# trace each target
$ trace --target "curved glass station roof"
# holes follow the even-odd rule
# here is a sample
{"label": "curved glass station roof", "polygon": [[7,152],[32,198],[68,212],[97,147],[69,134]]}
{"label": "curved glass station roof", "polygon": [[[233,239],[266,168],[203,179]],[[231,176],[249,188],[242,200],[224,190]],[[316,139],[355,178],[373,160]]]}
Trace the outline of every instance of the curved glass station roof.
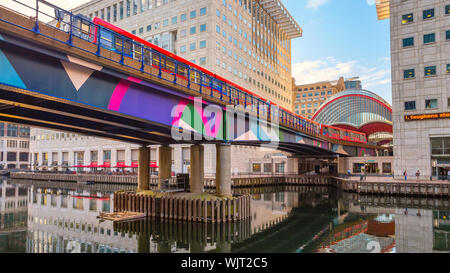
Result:
{"label": "curved glass station roof", "polygon": [[338,93],[329,98],[323,104],[316,112],[313,118],[313,120],[319,123],[329,125],[348,125],[357,128],[359,128],[367,124],[377,122],[392,124],[392,108],[388,102],[376,94],[367,90],[354,89],[350,90],[346,90]]}

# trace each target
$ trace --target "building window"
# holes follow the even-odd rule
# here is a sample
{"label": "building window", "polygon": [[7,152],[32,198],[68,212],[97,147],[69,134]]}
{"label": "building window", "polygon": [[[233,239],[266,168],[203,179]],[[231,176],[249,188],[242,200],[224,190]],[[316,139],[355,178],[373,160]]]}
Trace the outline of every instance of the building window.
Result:
{"label": "building window", "polygon": [[7,161],[17,161],[17,153],[15,152],[7,152]]}
{"label": "building window", "polygon": [[190,28],[190,33],[191,35],[196,34],[196,27],[195,26]]}
{"label": "building window", "polygon": [[423,13],[423,19],[426,20],[424,19],[429,19],[434,18],[434,8],[432,9],[424,10]]}
{"label": "building window", "polygon": [[407,38],[403,39],[403,47],[407,47],[414,46],[414,38],[412,37]]}
{"label": "building window", "polygon": [[139,34],[143,34],[144,30],[142,26],[140,29],[139,27]]}
{"label": "building window", "polygon": [[449,74],[450,74],[450,64],[447,64],[446,69],[446,73]]}
{"label": "building window", "polygon": [[19,161],[24,162],[28,162],[29,153],[25,152],[20,152],[19,155]]}
{"label": "building window", "polygon": [[192,51],[196,49],[196,43],[191,43],[190,46],[190,50]]}
{"label": "building window", "polygon": [[408,14],[402,15],[402,24],[405,24],[413,22],[413,14],[412,13]]}
{"label": "building window", "polygon": [[448,107],[450,107],[450,96],[448,99]]}
{"label": "building window", "polygon": [[382,171],[384,174],[388,174],[392,172],[392,170],[391,163],[382,163]]}
{"label": "building window", "polygon": [[200,12],[201,17],[202,15],[206,15],[206,11],[207,11],[206,7],[202,8],[201,7]]}
{"label": "building window", "polygon": [[415,76],[415,70],[413,69],[407,69],[409,70],[404,70],[404,79],[414,78]]}
{"label": "building window", "polygon": [[176,16],[174,17],[172,17],[171,22],[172,24],[176,24],[177,22],[177,18],[179,17]]}
{"label": "building window", "polygon": [[202,65],[206,65],[206,57],[201,57],[199,60],[199,64]]}
{"label": "building window", "polygon": [[450,14],[450,5],[446,5],[445,8],[445,14]]}
{"label": "building window", "polygon": [[200,32],[205,32],[206,30],[206,24],[202,24],[201,26],[200,24]]}
{"label": "building window", "polygon": [[111,160],[111,150],[106,150],[104,151],[103,152],[103,158],[104,162],[110,162]]}
{"label": "building window", "polygon": [[18,127],[17,125],[9,124],[7,126],[7,136],[12,137],[17,137],[18,135]]}
{"label": "building window", "polygon": [[432,76],[436,75],[436,66],[428,66],[430,67],[425,67],[424,70],[424,74],[427,78],[427,76]]}
{"label": "building window", "polygon": [[450,138],[446,137],[447,138],[431,138],[431,151],[432,155],[450,155]]}
{"label": "building window", "polygon": [[405,110],[416,110],[416,102],[414,101],[409,101],[405,102]]}
{"label": "building window", "polygon": [[446,33],[446,40],[450,40],[450,30],[447,30]]}
{"label": "building window", "polygon": [[196,10],[192,11],[190,13],[190,19],[192,19],[196,18]]}
{"label": "building window", "polygon": [[436,109],[438,107],[437,103],[437,99],[429,99],[425,101],[425,109]]}
{"label": "building window", "polygon": [[199,46],[199,48],[206,48],[206,40],[202,40],[204,41],[200,41]]}
{"label": "building window", "polygon": [[435,33],[431,33],[429,34],[425,34],[424,37],[424,44],[432,43],[435,42]]}
{"label": "building window", "polygon": [[187,14],[182,14],[180,18],[181,22],[182,22],[186,21],[187,17]]}
{"label": "building window", "polygon": [[186,45],[184,45],[180,47],[180,53],[185,53],[186,51]]}
{"label": "building window", "polygon": [[147,31],[151,31],[151,25],[147,25]]}

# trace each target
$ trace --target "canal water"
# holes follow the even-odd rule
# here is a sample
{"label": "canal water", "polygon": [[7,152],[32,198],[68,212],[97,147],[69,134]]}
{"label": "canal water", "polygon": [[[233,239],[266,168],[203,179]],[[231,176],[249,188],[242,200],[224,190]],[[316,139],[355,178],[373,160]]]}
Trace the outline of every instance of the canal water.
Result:
{"label": "canal water", "polygon": [[252,195],[251,219],[236,223],[209,224],[201,223],[190,223],[149,219],[115,224],[109,221],[101,221],[96,218],[100,212],[113,212],[113,191],[131,188],[115,185],[80,185],[68,183],[48,182],[12,181],[2,180],[0,186],[0,253],[16,252],[21,253],[201,253],[300,253],[367,253],[372,252],[395,253],[428,252],[450,252],[450,212],[448,199],[432,199],[365,196],[343,193],[327,187],[298,187],[256,188],[240,191]]}

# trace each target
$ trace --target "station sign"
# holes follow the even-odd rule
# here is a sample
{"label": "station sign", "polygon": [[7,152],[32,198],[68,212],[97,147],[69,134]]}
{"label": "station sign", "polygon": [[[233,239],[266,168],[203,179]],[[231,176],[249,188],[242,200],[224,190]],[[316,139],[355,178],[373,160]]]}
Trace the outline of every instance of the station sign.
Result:
{"label": "station sign", "polygon": [[450,117],[450,112],[445,112],[447,113],[437,113],[425,114],[409,115],[405,115],[404,118],[405,121],[409,121],[426,120],[446,119],[449,119]]}

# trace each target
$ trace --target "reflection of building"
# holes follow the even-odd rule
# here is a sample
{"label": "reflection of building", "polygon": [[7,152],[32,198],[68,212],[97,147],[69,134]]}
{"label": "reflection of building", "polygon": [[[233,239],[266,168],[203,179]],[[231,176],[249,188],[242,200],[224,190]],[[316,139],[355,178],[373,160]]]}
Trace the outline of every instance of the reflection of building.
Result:
{"label": "reflection of building", "polygon": [[26,169],[30,167],[29,151],[30,129],[29,127],[16,124],[8,123],[0,123],[0,169]]}
{"label": "reflection of building", "polygon": [[397,251],[399,253],[429,253],[433,252],[433,218],[432,211],[426,210],[409,209],[406,215],[404,209],[397,209],[395,217],[396,229]]}
{"label": "reflection of building", "polygon": [[436,251],[441,251],[450,252],[450,215],[449,211],[434,211],[433,214],[434,235],[433,250]]}
{"label": "reflection of building", "polygon": [[0,186],[0,253],[15,252],[25,252],[25,242],[27,223],[27,188],[16,185],[8,185],[7,180],[2,180]]}
{"label": "reflection of building", "polygon": [[299,195],[297,192],[279,192],[275,193],[269,193],[254,195],[251,206],[252,219],[251,224],[251,230],[255,233],[264,230],[268,228],[272,225],[278,223],[282,221],[289,216],[289,214],[294,208],[298,207],[298,203]]}
{"label": "reflection of building", "polygon": [[124,235],[113,231],[113,223],[109,221],[101,222],[96,218],[100,212],[111,212],[113,202],[111,193],[90,193],[86,191],[74,191],[50,189],[37,189],[33,186],[30,190],[30,203],[28,207],[28,223],[27,252],[32,253],[57,253],[68,252],[70,248],[74,247],[77,252],[77,245],[81,248],[78,250],[84,253],[99,252],[137,252],[137,247],[136,237],[129,238]]}
{"label": "reflection of building", "polygon": [[[385,223],[393,218],[395,222],[395,253],[430,253],[438,251],[449,251],[448,246],[449,241],[444,232],[450,230],[448,223],[444,218],[448,219],[448,212],[434,212],[430,210],[415,209],[411,208],[406,209],[377,207],[359,205],[353,203],[349,203],[349,212],[381,215],[381,218],[386,219]],[[386,230],[390,230],[390,226],[386,226]],[[378,216],[377,220],[380,220],[380,216]],[[383,232],[382,229],[377,232]],[[384,222],[382,220],[378,222]]]}
{"label": "reflection of building", "polygon": [[390,19],[392,79],[393,118],[395,131],[394,136],[394,173],[398,178],[406,170],[408,174],[412,174],[419,170],[423,176],[427,178],[431,175],[444,175],[450,168],[450,119],[446,116],[440,117],[439,113],[449,112],[450,102],[450,83],[449,79],[450,69],[449,41],[450,37],[450,6],[448,1],[436,0],[423,1],[419,0],[397,1],[391,0],[377,1],[378,19]]}

